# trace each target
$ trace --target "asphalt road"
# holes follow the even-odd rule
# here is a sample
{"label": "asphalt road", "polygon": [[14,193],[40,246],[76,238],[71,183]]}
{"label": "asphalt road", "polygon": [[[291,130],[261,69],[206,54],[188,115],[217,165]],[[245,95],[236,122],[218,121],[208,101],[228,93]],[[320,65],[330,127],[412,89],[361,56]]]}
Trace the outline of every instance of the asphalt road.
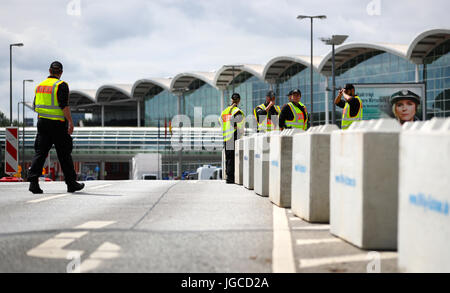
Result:
{"label": "asphalt road", "polygon": [[289,209],[282,209],[271,204],[267,198],[261,197],[241,186],[225,184],[221,181],[89,181],[84,191],[68,195],[64,182],[41,182],[44,195],[34,195],[28,192],[28,183],[0,183],[0,272],[164,272],[195,273],[199,272],[250,273],[293,272],[365,272],[377,256],[381,256],[380,272],[397,272],[396,252],[371,253],[357,248],[331,235],[328,225],[308,223],[294,216]]}

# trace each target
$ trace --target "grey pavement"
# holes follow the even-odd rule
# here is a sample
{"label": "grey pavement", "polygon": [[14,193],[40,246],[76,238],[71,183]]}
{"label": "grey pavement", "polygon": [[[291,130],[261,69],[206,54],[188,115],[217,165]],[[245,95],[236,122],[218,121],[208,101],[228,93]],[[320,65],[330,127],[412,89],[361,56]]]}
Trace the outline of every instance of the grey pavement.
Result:
{"label": "grey pavement", "polygon": [[[41,195],[34,195],[28,192],[28,183],[0,183],[0,272],[67,272],[81,264],[81,272],[169,272],[190,273],[205,272],[270,273],[278,259],[273,259],[275,235],[274,226],[274,207],[267,198],[261,197],[241,186],[226,184],[222,181],[87,181],[84,191],[67,195],[65,184],[61,182],[42,182],[41,186],[45,193]],[[297,272],[366,272],[370,259],[366,258],[368,251],[361,250],[331,235],[326,225],[307,223],[294,216],[289,209],[283,209],[282,214],[286,219],[292,247],[291,260]],[[395,254],[381,261],[381,272],[397,272]]]}

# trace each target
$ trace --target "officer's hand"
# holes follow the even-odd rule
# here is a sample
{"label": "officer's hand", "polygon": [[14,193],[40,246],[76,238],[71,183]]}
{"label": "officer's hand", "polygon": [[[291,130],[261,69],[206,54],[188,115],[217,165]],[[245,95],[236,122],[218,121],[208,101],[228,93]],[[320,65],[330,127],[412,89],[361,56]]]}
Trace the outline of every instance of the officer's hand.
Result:
{"label": "officer's hand", "polygon": [[68,126],[68,134],[71,135],[72,135],[74,128],[73,124],[71,123],[69,123]]}

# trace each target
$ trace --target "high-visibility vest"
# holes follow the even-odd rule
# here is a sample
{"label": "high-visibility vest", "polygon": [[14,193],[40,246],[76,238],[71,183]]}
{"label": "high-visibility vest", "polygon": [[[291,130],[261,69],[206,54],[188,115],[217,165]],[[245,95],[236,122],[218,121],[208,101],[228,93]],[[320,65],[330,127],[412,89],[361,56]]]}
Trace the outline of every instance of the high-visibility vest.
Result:
{"label": "high-visibility vest", "polygon": [[[293,120],[286,120],[285,123],[287,127],[296,128],[304,130],[306,130],[307,126],[307,117],[304,116],[303,111],[292,102],[289,102],[287,105],[289,106],[293,114],[294,118]],[[306,108],[303,104],[299,102],[299,103],[305,110],[305,111],[307,115]]]}
{"label": "high-visibility vest", "polygon": [[359,121],[363,119],[363,105],[361,100],[358,95],[353,98],[357,98],[360,104],[360,106],[357,115],[353,117],[350,116],[350,106],[348,102],[346,102],[345,106],[342,113],[341,128],[342,129],[344,130],[349,128],[351,124],[355,121]]}
{"label": "high-visibility vest", "polygon": [[[222,126],[223,134],[223,138],[224,142],[234,138],[234,132],[235,134],[236,130],[234,127],[234,122],[232,121],[232,117],[238,112],[240,112],[244,119],[244,114],[242,110],[241,110],[236,106],[228,106],[221,114]],[[244,125],[245,122],[243,118],[241,122],[237,123],[237,126],[240,130]]]}
{"label": "high-visibility vest", "polygon": [[[266,118],[262,120],[263,117],[258,117],[263,121],[258,121],[257,110],[259,108],[266,111],[267,108],[264,103],[255,108],[254,110],[254,114],[255,118],[257,121],[258,130],[260,131],[264,131],[265,132],[274,130],[274,126],[272,122],[271,117],[269,117],[269,113],[267,112]],[[277,105],[272,106],[274,107],[277,113],[277,115],[279,115],[281,111],[279,106]]]}
{"label": "high-visibility vest", "polygon": [[59,105],[57,98],[57,93],[59,85],[64,82],[55,78],[48,78],[43,81],[36,87],[35,94],[34,107],[34,111],[38,113],[40,117],[53,120],[60,120],[64,121],[65,117],[63,112]]}

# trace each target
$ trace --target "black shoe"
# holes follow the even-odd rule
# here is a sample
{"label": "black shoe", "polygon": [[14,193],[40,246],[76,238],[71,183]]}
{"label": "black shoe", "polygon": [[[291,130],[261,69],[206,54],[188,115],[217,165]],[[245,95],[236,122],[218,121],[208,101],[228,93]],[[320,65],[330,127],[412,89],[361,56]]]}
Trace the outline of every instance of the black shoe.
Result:
{"label": "black shoe", "polygon": [[34,194],[42,194],[43,192],[43,191],[40,187],[38,181],[32,181],[30,182],[29,191],[30,191]]}
{"label": "black shoe", "polygon": [[83,183],[79,183],[75,181],[74,183],[68,184],[67,185],[67,192],[73,193],[74,192],[81,190],[85,187],[85,184]]}
{"label": "black shoe", "polygon": [[227,179],[226,183],[229,184],[234,184],[236,182],[232,181],[228,181]]}

